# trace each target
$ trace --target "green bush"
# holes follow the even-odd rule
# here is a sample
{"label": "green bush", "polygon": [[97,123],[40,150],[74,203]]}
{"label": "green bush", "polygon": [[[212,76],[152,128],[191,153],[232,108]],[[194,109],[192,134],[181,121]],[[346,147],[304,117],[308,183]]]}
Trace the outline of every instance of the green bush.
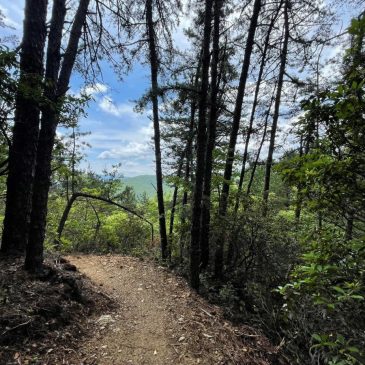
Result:
{"label": "green bush", "polygon": [[285,301],[283,308],[283,318],[287,325],[285,329],[287,337],[292,339],[292,345],[302,343],[311,344],[309,349],[312,359],[319,363],[342,365],[343,364],[365,364],[365,300],[365,239],[355,239],[347,242],[341,234],[330,230],[323,230],[312,235],[309,239],[304,241],[305,252],[302,256],[302,262],[296,266],[291,275],[290,282],[278,289]]}

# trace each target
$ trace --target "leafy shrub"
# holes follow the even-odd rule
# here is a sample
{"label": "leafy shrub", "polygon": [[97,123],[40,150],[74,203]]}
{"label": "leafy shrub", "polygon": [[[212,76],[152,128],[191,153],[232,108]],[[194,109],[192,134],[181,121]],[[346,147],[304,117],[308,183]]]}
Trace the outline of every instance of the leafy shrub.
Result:
{"label": "leafy shrub", "polygon": [[[291,275],[290,282],[278,289],[285,300],[283,308],[284,321],[287,325],[285,329],[287,337],[292,339],[293,350],[300,344],[310,344],[309,351],[313,362],[335,365],[354,364],[365,364],[365,358],[365,300],[365,239],[355,239],[347,242],[341,234],[328,230],[314,233],[305,243],[305,252],[302,256],[302,262],[296,266]],[[298,364],[302,360],[298,357]]]}

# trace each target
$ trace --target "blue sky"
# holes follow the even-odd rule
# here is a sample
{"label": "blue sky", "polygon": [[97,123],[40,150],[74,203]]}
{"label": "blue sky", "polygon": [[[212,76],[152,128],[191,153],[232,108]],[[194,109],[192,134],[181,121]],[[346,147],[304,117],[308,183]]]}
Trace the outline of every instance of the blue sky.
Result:
{"label": "blue sky", "polygon": [[[105,167],[110,168],[113,164],[122,163],[121,173],[126,176],[133,176],[145,174],[154,174],[154,155],[152,145],[153,130],[148,110],[145,114],[134,113],[134,102],[149,88],[149,73],[145,66],[136,64],[131,73],[124,77],[123,82],[119,81],[107,64],[103,69],[102,81],[93,87],[85,85],[79,75],[74,74],[71,83],[71,91],[78,94],[83,87],[93,98],[87,110],[87,117],[80,120],[80,131],[92,133],[82,138],[92,146],[84,150],[86,157],[81,166],[86,169],[90,166],[92,170],[100,173]],[[23,16],[24,0],[0,0],[0,8],[6,17],[5,23],[13,28],[11,29],[0,28],[0,38],[14,34],[21,40],[21,35]],[[64,133],[61,127],[59,133]]]}
{"label": "blue sky", "polygon": [[103,81],[92,86],[84,86],[79,76],[75,75],[72,82],[72,91],[76,93],[82,88],[94,98],[89,105],[86,118],[80,120],[80,131],[92,133],[82,138],[92,146],[85,150],[86,158],[82,164],[85,168],[90,166],[93,171],[100,172],[105,168],[117,163],[122,163],[121,173],[126,176],[133,176],[145,174],[154,174],[154,161],[152,145],[153,130],[149,111],[142,114],[134,112],[134,102],[149,88],[149,74],[147,69],[140,65],[136,65],[133,71],[128,75],[124,77],[123,82],[119,81],[108,67],[103,68]]}
{"label": "blue sky", "polygon": [[[93,87],[85,85],[81,77],[75,73],[71,82],[71,92],[77,94],[84,88],[93,98],[87,110],[87,117],[80,120],[80,131],[92,133],[82,138],[92,147],[84,150],[86,157],[80,166],[86,169],[90,167],[93,171],[101,173],[103,169],[108,168],[118,163],[122,163],[121,172],[124,176],[135,176],[145,174],[154,174],[154,156],[152,144],[153,129],[148,109],[143,115],[134,112],[134,101],[141,97],[149,87],[149,69],[140,64],[135,64],[133,70],[123,78],[123,82],[119,81],[109,66],[104,63],[102,69],[102,80]],[[0,9],[6,17],[5,23],[12,29],[0,28],[0,40],[9,35],[15,35],[21,40],[24,0],[0,0]],[[183,33],[183,29],[190,25],[188,16],[180,18],[180,25],[174,32],[174,42],[181,50],[188,47],[187,40]],[[342,21],[334,27],[341,33],[348,25],[350,16],[347,9],[342,14]],[[283,136],[288,132],[292,121],[283,118],[280,122],[280,128],[284,131]],[[327,77],[333,73],[331,64],[325,62],[321,74]],[[341,51],[341,46],[333,48],[327,48],[323,55],[332,56]],[[250,148],[256,151],[258,140],[253,139]],[[243,146],[242,139],[240,137],[237,148],[242,152]],[[356,15],[357,9],[351,8]],[[65,132],[61,127],[59,133]],[[262,154],[265,155],[265,146]]]}

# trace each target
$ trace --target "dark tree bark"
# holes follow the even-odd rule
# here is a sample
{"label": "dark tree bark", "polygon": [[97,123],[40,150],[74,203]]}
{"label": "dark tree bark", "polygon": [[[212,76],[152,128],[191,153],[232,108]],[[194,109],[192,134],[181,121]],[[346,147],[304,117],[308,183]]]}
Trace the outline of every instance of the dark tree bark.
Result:
{"label": "dark tree bark", "polygon": [[214,17],[213,38],[211,70],[211,85],[210,108],[209,118],[207,132],[207,140],[205,161],[204,184],[202,204],[201,230],[200,235],[201,261],[201,269],[205,269],[208,265],[209,261],[210,245],[210,224],[211,218],[210,214],[211,206],[211,186],[213,163],[213,152],[215,147],[216,137],[216,128],[218,116],[218,93],[219,89],[218,78],[218,68],[220,53],[220,47],[219,43],[220,39],[220,25],[221,13],[223,4],[223,0],[214,0]]}
{"label": "dark tree bark", "polygon": [[[197,105],[196,98],[195,94],[191,97],[190,108],[190,113],[188,134],[186,150],[186,154],[184,176],[185,188],[183,193],[182,202],[182,208],[181,221],[182,227],[185,227],[185,224],[187,216],[187,211],[188,195],[189,191],[188,187],[190,183],[191,179],[191,168],[193,152],[193,144],[195,132],[195,120]],[[187,230],[183,229],[180,236],[180,261],[183,261],[186,236],[188,232]],[[199,79],[201,66],[201,55],[200,53],[197,68],[194,79],[194,90],[197,90],[198,88]]]}
{"label": "dark tree bark", "polygon": [[235,214],[237,213],[239,206],[239,201],[242,190],[243,183],[245,176],[247,159],[248,157],[248,149],[252,133],[253,125],[255,117],[256,109],[258,104],[258,100],[261,84],[266,63],[267,52],[269,47],[271,33],[274,26],[279,13],[282,1],[281,1],[280,5],[277,10],[274,16],[271,20],[269,25],[265,39],[264,44],[258,77],[256,82],[256,86],[255,90],[253,103],[250,117],[249,124],[246,137],[241,171],[240,176],[236,201],[235,206]]}
{"label": "dark tree bark", "polygon": [[45,95],[51,103],[47,106],[43,110],[37,155],[33,195],[33,201],[31,215],[31,221],[29,239],[25,264],[26,269],[30,271],[35,271],[40,269],[43,261],[43,250],[45,234],[47,212],[48,194],[51,182],[51,167],[52,155],[56,132],[59,119],[59,109],[61,101],[68,89],[71,75],[75,62],[77,54],[79,41],[82,33],[82,28],[85,23],[87,12],[90,0],[81,0],[78,7],[71,30],[70,36],[63,60],[61,70],[60,67],[60,49],[63,26],[65,14],[65,2],[61,0],[55,2],[53,12],[47,57],[47,78],[48,86],[46,90]]}
{"label": "dark tree bark", "polygon": [[[175,213],[177,201],[178,193],[178,186],[176,185],[175,184],[171,205],[170,223],[169,228],[169,239],[170,245],[172,244],[173,234],[174,227]],[[169,246],[169,258],[171,261],[171,249]],[[180,177],[181,175],[181,168],[180,170],[180,174],[177,175],[177,177]]]}
{"label": "dark tree bark", "polygon": [[[190,108],[190,120],[188,132],[188,137],[186,151],[186,158],[185,171],[184,178],[186,186],[188,186],[190,181],[191,167],[193,152],[194,130],[197,105],[196,98],[196,93],[191,97]],[[198,90],[200,74],[201,70],[202,54],[199,54],[199,58],[197,67],[195,75],[193,82],[194,82],[194,90]],[[183,196],[182,203],[183,207],[187,204],[188,200],[188,189],[185,189]]]}
{"label": "dark tree bark", "polygon": [[[191,105],[190,118],[189,131],[189,135],[187,145],[186,160],[185,167],[184,180],[187,187],[190,182],[191,165],[192,159],[192,149],[194,130],[195,121],[196,107],[196,102],[192,100]],[[183,206],[187,205],[188,199],[188,189],[184,189],[183,197],[182,202]]]}
{"label": "dark tree bark", "polygon": [[[219,211],[220,221],[224,222],[227,210],[230,185],[232,174],[235,151],[242,111],[242,107],[250,63],[251,56],[254,44],[254,39],[257,26],[258,18],[261,8],[261,0],[255,0],[253,8],[253,13],[251,19],[247,37],[244,57],[235,106],[233,117],[232,128],[230,135],[229,143],[224,172],[224,181],[221,195]],[[223,273],[223,261],[224,249],[225,233],[224,224],[222,224],[221,231],[218,238],[217,247],[215,255],[215,275],[217,278],[221,278]]]}
{"label": "dark tree bark", "polygon": [[268,207],[268,201],[270,186],[271,173],[273,161],[273,156],[275,148],[275,143],[277,127],[279,116],[282,92],[284,76],[285,74],[287,59],[289,36],[289,28],[288,5],[288,0],[286,0],[284,6],[284,27],[283,44],[280,57],[280,66],[278,78],[277,90],[275,102],[274,107],[274,112],[271,129],[270,136],[270,140],[267,160],[265,170],[264,188],[263,195],[263,215],[266,216]]}
{"label": "dark tree bark", "polygon": [[159,217],[159,223],[161,246],[161,255],[163,260],[166,260],[168,256],[168,244],[166,228],[166,223],[163,190],[163,181],[161,157],[160,133],[158,100],[158,74],[159,62],[156,47],[156,42],[153,18],[153,0],[146,0],[146,17],[148,38],[151,74],[151,80],[153,117],[154,133],[155,157],[157,188],[157,193]]}
{"label": "dark tree bark", "polygon": [[[264,70],[266,63],[266,58],[270,40],[270,36],[276,20],[279,14],[282,1],[279,6],[271,21],[265,38],[259,72],[255,90],[253,103],[246,137],[241,170],[234,210],[234,219],[232,231],[232,235],[230,236],[226,259],[227,264],[232,268],[235,264],[235,253],[238,249],[236,244],[238,235],[237,217],[242,191],[243,183],[246,171],[246,165],[248,157],[248,150],[249,144],[253,130],[253,126],[258,100]],[[249,183],[248,191],[250,190],[263,144],[265,139],[268,121],[273,100],[272,98],[265,120],[262,140],[255,161]]]}
{"label": "dark tree bark", "polygon": [[[44,123],[55,124],[57,112],[56,107],[57,98],[56,95],[57,84],[61,58],[60,51],[64,21],[66,13],[66,9],[65,0],[56,0],[53,4],[51,23],[48,39],[45,79],[45,88],[44,95],[47,100],[47,104],[42,108],[41,129],[38,145],[37,156],[38,161],[40,155],[43,155],[42,151],[44,148],[45,141],[43,139],[44,127]],[[30,234],[26,251],[25,268],[30,271],[35,271],[41,268],[43,260],[43,245],[46,215],[46,209],[39,209],[43,202],[44,197],[39,195],[40,182],[43,186],[47,180],[39,181],[39,162],[36,161],[36,165],[33,192],[33,198],[31,214]],[[40,214],[38,222],[34,220],[34,213]],[[48,188],[46,194],[46,202],[48,199]],[[43,228],[42,236],[38,235]],[[44,222],[44,227],[38,225]]]}
{"label": "dark tree bark", "polygon": [[[301,191],[302,189],[302,185],[300,182],[297,186],[296,203],[295,210],[295,214],[296,222],[299,223],[300,221],[301,212],[302,204],[302,195]],[[299,156],[302,157],[304,153],[303,142],[303,137],[302,135],[300,139]]]}
{"label": "dark tree bark", "polygon": [[1,251],[7,254],[23,254],[26,248],[29,228],[29,218],[31,206],[31,198],[39,130],[40,108],[39,104],[42,94],[43,63],[46,32],[47,0],[27,0],[25,4],[25,14],[23,36],[21,47],[20,66],[20,75],[19,86],[16,97],[16,105],[13,134],[13,142],[9,152],[9,168],[7,182],[7,193],[4,224]]}
{"label": "dark tree bark", "polygon": [[259,148],[256,154],[255,160],[252,169],[249,181],[246,192],[246,196],[249,196],[250,194],[253,182],[261,152],[262,148],[264,144],[267,132],[268,122],[273,101],[273,97],[270,104],[270,105],[265,118],[264,128]]}
{"label": "dark tree bark", "polygon": [[[178,193],[178,185],[175,185],[173,195],[172,201],[170,218],[169,233],[169,247],[168,252],[169,260],[171,260],[171,251],[172,247],[171,247],[173,239],[173,231],[174,227],[175,213],[177,201]],[[183,165],[186,153],[186,151],[184,151],[178,166],[178,169],[176,175],[177,178],[180,178],[181,176]]]}
{"label": "dark tree bark", "polygon": [[95,215],[96,219],[95,231],[94,233],[93,242],[96,242],[96,239],[98,235],[99,231],[101,227],[101,221],[99,217],[99,215],[96,209],[92,203],[90,201],[89,203]]}
{"label": "dark tree bark", "polygon": [[191,229],[190,260],[190,285],[198,291],[200,283],[199,275],[200,257],[200,231],[201,217],[204,176],[204,169],[206,146],[206,120],[207,98],[209,82],[210,48],[210,40],[212,25],[212,12],[213,0],[205,0],[204,31],[202,49],[202,64],[201,83],[199,99],[198,127],[197,138],[197,150],[195,178],[195,184],[193,200],[192,220]]}

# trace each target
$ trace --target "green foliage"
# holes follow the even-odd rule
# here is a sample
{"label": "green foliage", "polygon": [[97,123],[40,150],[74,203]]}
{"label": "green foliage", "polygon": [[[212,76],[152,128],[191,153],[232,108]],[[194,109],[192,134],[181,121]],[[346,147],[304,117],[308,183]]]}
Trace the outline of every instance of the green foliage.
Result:
{"label": "green foliage", "polygon": [[[246,193],[249,178],[253,170],[254,153],[250,153],[242,192],[237,187],[242,159],[235,156],[233,175],[231,181],[225,181],[222,172],[225,166],[232,118],[231,108],[238,75],[230,61],[235,49],[230,46],[221,54],[219,119],[212,174],[210,241],[210,266],[201,272],[202,293],[223,306],[230,318],[260,327],[274,343],[284,342],[284,350],[293,364],[329,364],[336,365],[365,364],[365,244],[363,235],[365,231],[365,65],[364,49],[365,19],[363,15],[353,21],[349,30],[352,45],[345,53],[341,81],[329,86],[317,85],[316,91],[302,102],[303,114],[295,127],[300,147],[284,154],[272,172],[267,210],[262,197],[265,175],[265,162],[258,160],[250,193]],[[52,185],[49,198],[46,246],[53,250],[59,223],[65,208],[73,193],[82,192],[107,199],[130,208],[153,223],[156,238],[158,234],[158,214],[156,195],[156,178],[152,175],[122,178],[119,164],[99,174],[80,170],[79,165],[87,146],[78,127],[78,118],[85,115],[89,96],[67,96],[56,106],[45,99],[41,88],[48,84],[37,80],[19,85],[16,54],[0,46],[0,99],[5,101],[0,108],[1,140],[0,161],[6,159],[8,152],[7,132],[10,128],[16,91],[36,100],[40,105],[57,108],[61,111],[60,123],[68,131],[57,138],[54,151]],[[180,170],[180,176],[172,175],[166,178],[164,187],[167,223],[171,215],[171,187],[178,187],[178,192],[173,233],[169,237],[172,262],[184,276],[188,273],[189,253],[196,148],[191,109],[195,108],[195,120],[198,115],[195,92],[199,82],[195,75],[200,66],[192,63],[187,69],[186,85],[183,78],[157,91],[161,97],[161,136],[164,141],[164,156],[169,171]],[[114,206],[91,198],[82,197],[74,202],[61,237],[62,250],[106,253],[113,252],[139,256],[148,255],[159,256],[159,239],[151,240],[150,225]],[[272,108],[267,110],[273,76],[270,82],[263,83],[257,107],[250,145],[257,140],[256,132],[262,132],[266,116],[265,134],[269,135]],[[224,277],[219,280],[213,276],[214,254],[221,243],[216,238],[224,240]],[[227,214],[219,215],[219,204],[224,183],[231,185]],[[138,103],[136,110],[145,109],[152,95],[149,91]],[[268,59],[274,60],[276,47],[269,47]],[[245,115],[246,123],[240,130],[246,135],[249,115]],[[185,149],[193,136],[191,152]],[[196,43],[201,44],[198,34],[193,31]],[[303,42],[307,40],[297,37],[290,42]],[[0,177],[1,188],[5,190],[4,177]],[[255,50],[261,51],[260,42],[256,42]],[[245,102],[250,103],[250,86]],[[293,75],[293,85],[301,81]],[[189,198],[182,204],[184,191]],[[272,41],[276,32],[282,32],[273,27]],[[264,32],[265,27],[260,26],[257,32]],[[252,67],[253,76],[258,67]]]}
{"label": "green foliage", "polygon": [[227,315],[236,320],[254,323],[264,329],[267,334],[275,337],[279,308],[282,303],[281,297],[271,291],[286,279],[289,267],[294,265],[301,249],[297,242],[297,236],[301,234],[301,227],[296,222],[293,210],[277,210],[275,201],[270,208],[270,214],[265,217],[262,214],[262,199],[258,197],[251,197],[244,200],[243,208],[239,210],[237,217],[234,220],[234,212],[230,212],[225,221],[220,223],[216,217],[213,223],[213,237],[219,235],[220,224],[225,224],[227,229],[230,234],[228,240],[230,244],[227,250],[233,249],[226,267],[224,283],[219,283],[209,280],[209,276],[204,278],[204,286],[210,299],[224,305]]}
{"label": "green foliage", "polygon": [[[278,168],[283,180],[297,190],[298,201],[319,217],[319,229],[309,230],[312,234],[303,239],[303,255],[291,274],[289,283],[279,287],[278,291],[283,297],[285,301],[283,308],[285,326],[283,330],[292,341],[288,347],[294,355],[303,342],[311,353],[312,362],[330,364],[365,364],[365,320],[365,240],[364,236],[365,180],[364,172],[365,162],[365,93],[364,80],[363,45],[365,30],[365,15],[353,21],[349,30],[352,37],[351,47],[345,54],[343,80],[333,88],[316,94],[303,103],[304,115],[298,123],[298,131],[301,141],[305,146],[305,153],[282,161]],[[296,357],[298,364],[303,360],[299,353]]]}
{"label": "green foliage", "polygon": [[291,274],[291,281],[278,289],[285,299],[283,310],[290,331],[293,322],[304,329],[301,333],[296,335],[298,343],[309,329],[312,333],[312,345],[310,350],[313,357],[327,364],[359,364],[365,362],[365,338],[364,333],[365,323],[364,319],[365,311],[365,238],[345,241],[340,233],[335,233],[331,230],[325,230],[320,232],[316,232],[303,242],[305,249],[301,263],[297,265]]}
{"label": "green foliage", "polygon": [[356,209],[361,209],[364,203],[362,198],[365,191],[365,180],[359,176],[359,167],[357,159],[349,157],[338,160],[336,157],[315,151],[301,157],[297,156],[288,161],[283,161],[278,167],[278,169],[287,183],[293,186],[300,186],[299,192],[301,196],[306,198],[307,206],[311,209],[332,209],[341,212],[349,210],[349,208]]}
{"label": "green foliage", "polygon": [[118,212],[106,217],[102,224],[102,228],[100,232],[100,237],[99,241],[102,246],[101,250],[105,252],[113,251],[140,256],[147,252],[146,248],[146,244],[151,237],[149,227],[141,223],[141,222],[138,218],[129,216],[123,212]]}
{"label": "green foliage", "polygon": [[9,105],[11,105],[14,99],[17,86],[18,64],[15,52],[8,49],[0,44],[0,96],[1,100],[5,102]]}
{"label": "green foliage", "polygon": [[[79,199],[74,202],[64,229],[61,241],[63,251],[96,252],[113,252],[136,255],[148,254],[151,241],[151,227],[146,223],[115,206],[94,199]],[[157,226],[158,220],[155,213],[156,206],[152,201],[144,199],[138,200],[133,190],[129,186],[123,188],[115,169],[110,172],[105,171],[106,175],[104,178],[94,174],[87,174],[78,172],[79,176],[78,187],[80,191],[96,196],[105,197],[130,208],[145,216]],[[58,225],[67,202],[65,192],[65,186],[56,184],[49,199],[49,209],[47,231],[47,247],[52,249],[54,240],[57,236]]]}
{"label": "green foliage", "polygon": [[18,84],[18,64],[16,52],[12,51],[1,45],[0,46],[0,118],[0,162],[7,158],[8,150],[11,138],[8,135],[10,128],[10,123],[14,110],[14,102]]}

